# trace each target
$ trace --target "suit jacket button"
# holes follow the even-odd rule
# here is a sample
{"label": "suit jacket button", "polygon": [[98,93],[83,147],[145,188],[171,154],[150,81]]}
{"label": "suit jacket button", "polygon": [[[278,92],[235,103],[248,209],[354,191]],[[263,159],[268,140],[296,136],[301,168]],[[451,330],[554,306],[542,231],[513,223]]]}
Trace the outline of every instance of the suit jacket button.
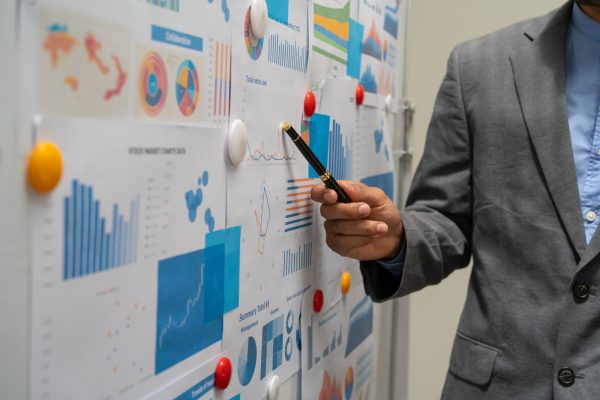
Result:
{"label": "suit jacket button", "polygon": [[581,282],[577,282],[573,287],[573,292],[576,299],[581,300],[587,300],[590,294],[590,288],[588,284]]}
{"label": "suit jacket button", "polygon": [[567,387],[572,386],[575,380],[575,374],[573,370],[569,368],[564,368],[558,371],[558,380],[561,385]]}

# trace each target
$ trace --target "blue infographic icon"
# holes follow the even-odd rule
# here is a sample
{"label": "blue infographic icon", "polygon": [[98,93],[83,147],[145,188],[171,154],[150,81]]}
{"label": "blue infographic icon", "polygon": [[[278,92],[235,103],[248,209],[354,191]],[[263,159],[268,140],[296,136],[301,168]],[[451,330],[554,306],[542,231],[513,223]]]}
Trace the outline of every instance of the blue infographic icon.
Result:
{"label": "blue infographic icon", "polygon": [[286,330],[287,334],[291,334],[294,324],[294,314],[292,309],[291,308],[288,312],[286,319]]}
{"label": "blue infographic icon", "polygon": [[256,342],[254,338],[250,336],[245,342],[240,351],[237,368],[238,378],[242,386],[247,386],[252,379],[255,371],[257,360],[257,346]]}
{"label": "blue infographic icon", "polygon": [[285,348],[285,357],[286,361],[290,361],[292,356],[293,349],[292,338],[290,337],[288,337],[286,341]]}
{"label": "blue infographic icon", "polygon": [[366,339],[373,333],[373,305],[369,298],[365,296],[353,309],[350,314],[348,341],[346,347],[345,355],[346,357],[362,343]]}

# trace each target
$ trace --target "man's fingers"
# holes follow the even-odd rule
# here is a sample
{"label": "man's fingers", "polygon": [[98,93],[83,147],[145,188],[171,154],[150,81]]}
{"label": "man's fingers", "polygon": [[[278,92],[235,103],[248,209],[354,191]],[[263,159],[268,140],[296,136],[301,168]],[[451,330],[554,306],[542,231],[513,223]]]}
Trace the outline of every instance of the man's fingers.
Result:
{"label": "man's fingers", "polygon": [[388,225],[382,222],[366,220],[351,221],[343,220],[326,220],[324,226],[327,234],[351,236],[360,236],[375,237],[384,234],[388,231]]}
{"label": "man's fingers", "polygon": [[325,185],[321,184],[320,185],[316,185],[312,188],[311,192],[311,196],[312,200],[321,203],[329,203],[329,204],[337,202],[337,195],[335,191],[326,187]]}
{"label": "man's fingers", "polygon": [[343,256],[347,256],[351,252],[357,248],[364,246],[370,243],[373,239],[369,237],[363,236],[347,236],[331,234],[332,235],[328,234],[326,238],[327,245],[334,251],[339,254]]}
{"label": "man's fingers", "polygon": [[373,207],[376,207],[382,204],[389,199],[384,192],[379,188],[367,186],[361,183],[349,181],[339,181],[340,184],[352,200],[354,202],[363,202]]}
{"label": "man's fingers", "polygon": [[[381,189],[367,186],[363,184],[350,181],[339,181],[340,185],[349,196],[353,202],[366,203],[372,207],[376,207],[382,205],[389,199]],[[334,204],[337,200],[337,194],[334,190],[327,188],[325,185],[321,184],[313,187],[311,191],[311,197],[314,201],[325,204]]]}
{"label": "man's fingers", "polygon": [[320,209],[321,214],[325,219],[332,220],[359,220],[370,215],[371,210],[370,206],[364,203],[350,203],[346,204],[342,203],[336,203],[334,204],[323,204]]}

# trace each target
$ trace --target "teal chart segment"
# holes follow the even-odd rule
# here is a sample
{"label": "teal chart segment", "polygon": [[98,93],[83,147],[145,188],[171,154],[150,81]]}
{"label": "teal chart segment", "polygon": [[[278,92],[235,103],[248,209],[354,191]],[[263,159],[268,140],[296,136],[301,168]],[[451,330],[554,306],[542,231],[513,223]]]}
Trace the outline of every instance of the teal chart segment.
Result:
{"label": "teal chart segment", "polygon": [[269,18],[274,20],[283,24],[288,24],[289,12],[289,0],[266,0],[268,10],[268,14]]}

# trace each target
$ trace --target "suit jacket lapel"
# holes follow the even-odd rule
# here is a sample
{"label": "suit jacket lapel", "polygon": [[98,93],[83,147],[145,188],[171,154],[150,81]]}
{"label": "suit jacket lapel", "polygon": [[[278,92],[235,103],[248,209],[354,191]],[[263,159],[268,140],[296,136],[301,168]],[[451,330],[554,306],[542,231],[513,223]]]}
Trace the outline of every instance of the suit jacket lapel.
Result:
{"label": "suit jacket lapel", "polygon": [[565,54],[567,29],[569,25],[572,3],[569,2],[558,11],[546,26],[541,28],[541,32],[526,32],[521,42],[517,43],[510,57],[518,95],[525,121],[550,193],[554,205],[578,260],[582,258],[586,245],[573,153],[568,122],[565,89]]}

